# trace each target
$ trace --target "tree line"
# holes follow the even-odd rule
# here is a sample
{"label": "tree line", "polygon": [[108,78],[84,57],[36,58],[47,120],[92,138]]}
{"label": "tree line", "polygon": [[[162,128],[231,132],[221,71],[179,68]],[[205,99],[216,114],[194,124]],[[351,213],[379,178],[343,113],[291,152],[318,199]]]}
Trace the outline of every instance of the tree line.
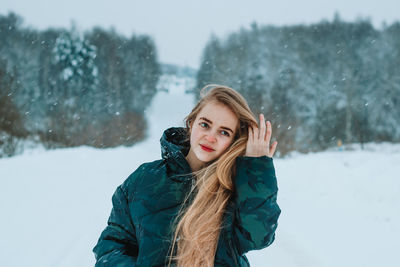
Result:
{"label": "tree line", "polygon": [[[248,101],[254,113],[264,113],[272,123],[274,135],[279,139],[279,153],[283,155],[294,150],[305,152],[325,149],[338,143],[400,141],[400,60],[400,22],[375,29],[367,19],[344,23],[338,15],[331,21],[323,21],[309,25],[298,25],[282,27],[251,25],[250,29],[242,28],[224,38],[212,36],[204,49],[195,87],[187,90],[196,93],[206,84],[213,83],[228,85],[240,91]],[[146,123],[144,112],[155,94],[160,75],[167,66],[158,62],[156,48],[152,39],[144,35],[127,38],[112,30],[106,30],[96,27],[84,33],[80,33],[73,27],[69,29],[50,29],[39,31],[22,26],[22,19],[13,12],[5,16],[0,15],[0,149],[6,155],[12,155],[16,150],[15,140],[28,137],[35,138],[49,148],[67,146],[87,145],[101,148],[122,145],[131,145],[145,137]],[[168,66],[167,70],[175,70],[174,66]],[[182,69],[180,76],[188,72]]]}
{"label": "tree line", "polygon": [[17,137],[35,137],[47,147],[54,147],[87,145],[101,148],[121,145],[130,145],[144,138],[146,126],[144,112],[156,91],[156,86],[161,73],[153,40],[147,36],[143,35],[127,38],[112,30],[106,30],[96,27],[84,33],[78,32],[74,26],[69,29],[50,29],[39,31],[22,26],[22,18],[12,12],[5,16],[0,15],[0,135],[0,147],[12,154],[14,149],[13,140]]}
{"label": "tree line", "polygon": [[300,25],[280,27],[251,25],[250,29],[242,29],[224,38],[212,37],[204,49],[202,60],[197,76],[197,90],[210,82],[229,85],[239,90],[249,101],[251,107],[256,114],[263,112],[272,123],[274,135],[279,138],[279,148],[281,155],[293,150],[305,152],[321,150],[342,143],[388,142],[400,142],[400,22],[385,26],[380,30],[375,29],[368,20],[360,20],[353,22],[343,22],[337,14],[332,21],[323,21],[310,25]]}

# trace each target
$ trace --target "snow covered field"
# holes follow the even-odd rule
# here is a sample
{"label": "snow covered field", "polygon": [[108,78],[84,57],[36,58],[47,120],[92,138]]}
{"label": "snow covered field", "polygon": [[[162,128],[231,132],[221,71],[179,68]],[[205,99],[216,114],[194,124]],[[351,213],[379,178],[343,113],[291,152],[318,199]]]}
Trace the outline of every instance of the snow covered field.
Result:
{"label": "snow covered field", "polygon": [[[115,189],[142,163],[160,158],[159,139],[164,129],[170,126],[182,126],[182,121],[193,105],[193,96],[184,94],[183,87],[178,84],[168,93],[160,92],[155,98],[147,113],[150,124],[148,139],[130,148],[98,149],[85,147],[47,151],[40,149],[30,150],[21,155],[10,158],[0,159],[0,209],[1,213],[0,242],[0,266],[41,266],[93,266],[95,261],[92,249],[105,226],[111,209],[111,197]],[[247,254],[253,267],[273,266],[278,267],[329,267],[346,266],[353,267],[400,266],[399,252],[400,242],[400,145],[384,144],[368,144],[363,151],[355,145],[352,150],[344,151],[333,150],[305,155],[295,153],[284,159],[274,159],[279,188],[278,201],[282,210],[275,242],[268,248]]]}

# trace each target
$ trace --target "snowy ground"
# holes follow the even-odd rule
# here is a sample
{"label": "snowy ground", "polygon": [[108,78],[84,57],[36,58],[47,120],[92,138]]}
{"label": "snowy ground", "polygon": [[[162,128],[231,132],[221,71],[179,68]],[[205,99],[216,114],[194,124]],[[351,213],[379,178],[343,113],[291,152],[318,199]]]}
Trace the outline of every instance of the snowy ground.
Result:
{"label": "snowy ground", "polygon": [[[12,158],[0,159],[0,209],[1,213],[0,242],[1,266],[52,266],[94,266],[94,256],[91,251],[106,223],[111,207],[111,196],[118,185],[143,162],[160,158],[159,139],[164,129],[170,126],[181,126],[183,118],[193,106],[193,96],[183,94],[183,87],[178,84],[168,93],[159,92],[147,113],[150,123],[149,135],[147,140],[130,148],[120,148],[100,150],[86,147],[48,151],[41,149],[27,151],[23,154]],[[257,267],[271,266],[280,267],[326,267],[349,266],[353,267],[400,266],[398,254],[400,246],[400,145],[382,144],[368,144],[364,151],[356,147],[349,151],[329,151],[304,155],[296,153],[285,159],[274,159],[280,189],[278,200],[282,210],[275,242],[267,249],[248,253],[251,265]]]}

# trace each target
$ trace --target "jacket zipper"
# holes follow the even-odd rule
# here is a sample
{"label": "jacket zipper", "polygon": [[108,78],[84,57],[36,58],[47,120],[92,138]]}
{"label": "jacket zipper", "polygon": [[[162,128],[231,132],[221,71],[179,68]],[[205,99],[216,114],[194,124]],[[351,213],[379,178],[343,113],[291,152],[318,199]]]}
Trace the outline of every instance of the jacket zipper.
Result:
{"label": "jacket zipper", "polygon": [[238,267],[240,266],[238,265],[236,255],[232,246],[232,241],[230,238],[229,243],[229,245],[232,253],[233,259],[234,257],[235,266]]}

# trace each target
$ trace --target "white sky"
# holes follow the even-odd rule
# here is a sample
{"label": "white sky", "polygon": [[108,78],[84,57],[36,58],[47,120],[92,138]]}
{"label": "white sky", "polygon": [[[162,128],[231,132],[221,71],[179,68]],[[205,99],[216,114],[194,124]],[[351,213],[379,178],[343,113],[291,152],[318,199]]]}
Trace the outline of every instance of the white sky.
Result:
{"label": "white sky", "polygon": [[314,23],[324,19],[332,20],[334,14],[337,10],[345,21],[352,21],[359,17],[369,17],[376,27],[380,27],[384,21],[389,24],[396,20],[400,21],[400,0],[304,0],[299,1],[279,0],[203,0],[199,1],[177,0],[141,0],[115,0],[111,1],[99,0],[70,0],[66,1],[54,0],[1,0],[0,9],[0,14],[6,15],[9,11],[13,11],[23,17],[26,24],[38,29],[50,27],[70,27],[72,19],[76,22],[79,29],[85,30],[97,25],[107,29],[113,26],[118,32],[130,37],[131,33],[140,34],[147,34],[152,36],[157,47],[159,60],[163,62],[189,66],[197,68],[200,62],[202,50],[212,33],[218,36],[223,36],[242,27],[248,28],[254,20],[260,25],[270,24],[277,25],[289,25],[303,23]]}

